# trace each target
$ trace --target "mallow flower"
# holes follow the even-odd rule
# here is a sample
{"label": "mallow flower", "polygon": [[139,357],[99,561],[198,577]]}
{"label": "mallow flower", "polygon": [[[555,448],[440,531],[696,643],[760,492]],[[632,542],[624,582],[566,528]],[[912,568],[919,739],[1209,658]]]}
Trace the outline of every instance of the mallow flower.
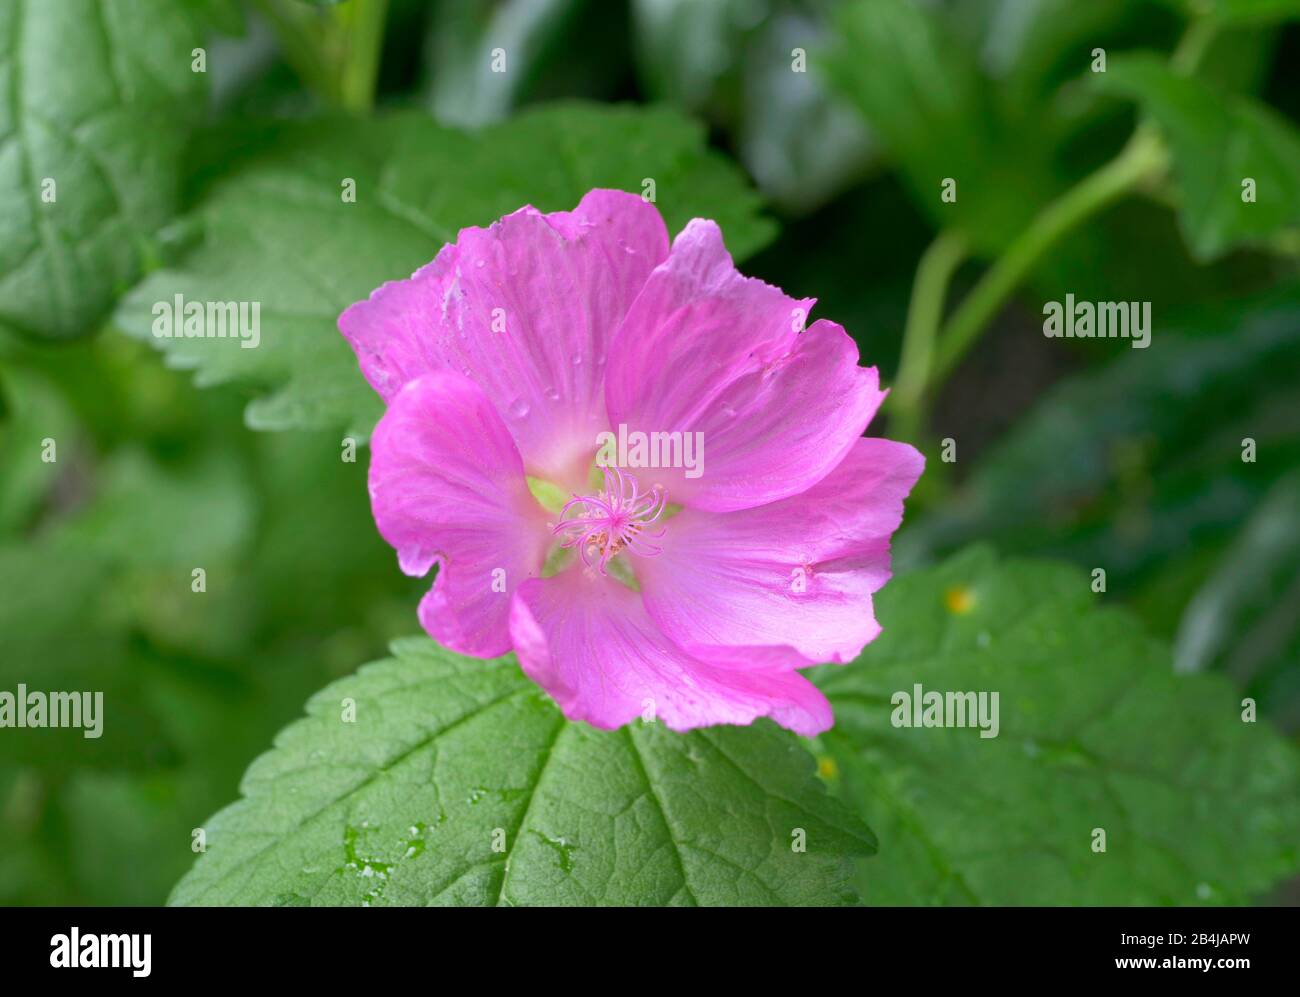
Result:
{"label": "mallow flower", "polygon": [[889,543],[924,460],[912,447],[862,435],[884,397],[875,368],[859,367],[857,346],[840,325],[822,319],[804,327],[812,303],[737,272],[716,223],[696,218],[671,242],[655,205],[627,192],[593,189],[574,210],[545,214],[526,206],[484,228],[467,228],[410,279],[387,283],[340,315],[339,327],[356,352],[363,374],[388,405],[372,436],[369,488],[376,525],[409,575],[438,574],[419,606],[420,624],[440,644],[468,656],[495,657],[513,650],[523,670],[573,719],[606,729],[651,716],[677,731],[712,724],[746,724],[763,715],[804,736],[832,725],[830,703],[798,670],[817,663],[850,661],[879,633],[871,597],[890,577]]}

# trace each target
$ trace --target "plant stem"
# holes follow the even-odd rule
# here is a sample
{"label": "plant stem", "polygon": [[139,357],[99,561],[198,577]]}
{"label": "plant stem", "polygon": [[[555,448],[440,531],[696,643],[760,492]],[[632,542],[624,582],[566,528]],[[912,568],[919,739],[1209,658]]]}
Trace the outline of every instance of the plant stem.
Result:
{"label": "plant stem", "polygon": [[373,107],[388,0],[352,0],[351,4],[338,8],[345,44],[345,52],[341,61],[338,82],[339,102],[344,109],[358,113],[367,112]]}
{"label": "plant stem", "polygon": [[936,387],[954,368],[1016,287],[1045,253],[1061,238],[1083,221],[1103,209],[1164,168],[1166,156],[1163,144],[1152,130],[1140,126],[1120,155],[1085,178],[1046,207],[985,274],[944,326],[940,336],[930,389]]}
{"label": "plant stem", "polygon": [[1219,29],[1218,23],[1211,18],[1199,17],[1190,22],[1170,58],[1170,67],[1177,73],[1190,76],[1195,70],[1217,36]]}
{"label": "plant stem", "polygon": [[[951,373],[1007,299],[1047,251],[1075,227],[1137,187],[1159,177],[1167,167],[1167,151],[1157,132],[1148,125],[1140,125],[1117,157],[1095,171],[1048,205],[984,274],[937,334],[947,284],[965,254],[960,242],[941,232],[919,263],[909,309],[896,390],[891,399],[897,433],[913,439],[923,420],[925,398]],[[1192,19],[1169,61],[1177,73],[1190,75],[1207,53],[1220,28],[1212,18]]]}
{"label": "plant stem", "polygon": [[953,275],[967,255],[966,239],[955,230],[949,229],[940,232],[923,254],[918,265],[910,299],[898,374],[890,400],[892,415],[891,432],[904,439],[914,438],[919,428],[920,408],[928,382],[934,341],[942,318],[947,289]]}
{"label": "plant stem", "polygon": [[257,0],[257,6],[272,28],[284,58],[307,87],[323,99],[332,101],[333,84],[320,39],[321,32],[319,28],[321,13],[301,6],[288,4],[281,0]]}
{"label": "plant stem", "polygon": [[335,7],[314,8],[295,0],[258,0],[258,5],[274,29],[285,57],[306,85],[327,103],[354,113],[366,113],[373,105],[388,0],[353,0]]}

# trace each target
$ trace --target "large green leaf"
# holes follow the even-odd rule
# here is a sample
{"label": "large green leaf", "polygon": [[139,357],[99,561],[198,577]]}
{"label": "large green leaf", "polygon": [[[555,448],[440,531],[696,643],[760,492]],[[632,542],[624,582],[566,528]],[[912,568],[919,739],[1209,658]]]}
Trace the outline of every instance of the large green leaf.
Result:
{"label": "large green leaf", "polygon": [[[1049,562],[999,561],[989,550],[977,547],[931,570],[898,577],[881,593],[877,609],[885,631],[853,665],[824,667],[818,681],[836,708],[837,726],[822,739],[836,783],[879,834],[881,858],[861,868],[860,889],[867,903],[1096,904],[1246,903],[1300,865],[1300,772],[1296,752],[1263,722],[1243,722],[1240,698],[1221,677],[1175,675],[1168,652],[1124,612],[1098,608],[1087,575]],[[999,694],[997,736],[984,737],[974,728],[894,726],[895,694],[922,692]],[[1105,832],[1105,851],[1093,851],[1097,828]]]}
{"label": "large green leaf", "polygon": [[155,235],[178,207],[179,165],[189,131],[203,113],[207,74],[192,72],[192,49],[199,47],[214,16],[229,27],[230,12],[226,0],[133,0],[127,4],[97,0],[10,0],[0,6],[0,90],[4,95],[0,118],[0,198],[6,206],[0,218],[0,321],[38,337],[67,338],[94,331],[116,295],[138,277],[147,260],[156,254]]}
{"label": "large green leaf", "polygon": [[[268,125],[252,141],[253,152],[208,190],[195,213],[206,237],[178,268],[155,271],[121,303],[115,319],[122,328],[167,350],[169,364],[196,369],[199,384],[248,381],[264,392],[247,410],[248,425],[262,429],[345,426],[364,435],[381,411],[378,399],[359,375],[353,355],[335,327],[338,313],[385,281],[404,278],[435,255],[463,226],[483,225],[530,202],[545,211],[571,209],[592,187],[614,187],[641,193],[644,178],[655,179],[657,204],[674,233],[695,215],[716,218],[737,258],[754,251],[772,235],[771,222],[757,216],[757,197],[725,160],[706,150],[704,129],[670,111],[555,105],[474,133],[445,128],[414,112],[367,121],[340,120]],[[153,306],[180,293],[188,301],[256,301],[261,303],[260,346],[247,349],[238,338],[152,339]],[[345,178],[356,181],[356,203],[341,198]]]}
{"label": "large green leaf", "polygon": [[[1239,245],[1265,245],[1280,231],[1300,226],[1300,134],[1287,120],[1262,103],[1249,98],[1224,94],[1199,80],[1175,73],[1164,60],[1151,55],[1112,59],[1107,72],[1096,77],[1099,86],[1137,99],[1169,140],[1180,190],[1180,222],[1192,251],[1202,259],[1211,259]],[[1254,200],[1243,200],[1243,181],[1254,181]]]}
{"label": "large green leaf", "polygon": [[[321,691],[307,704],[308,717],[285,729],[245,776],[242,799],[206,823],[208,849],[172,895],[175,904],[505,904],[798,904],[852,904],[850,857],[873,852],[875,839],[815,780],[812,761],[795,738],[765,722],[750,728],[721,727],[679,735],[652,724],[605,732],[568,721],[510,659],[488,662],[459,657],[422,638],[397,642],[389,658]],[[343,719],[349,702],[356,704],[354,723]]]}

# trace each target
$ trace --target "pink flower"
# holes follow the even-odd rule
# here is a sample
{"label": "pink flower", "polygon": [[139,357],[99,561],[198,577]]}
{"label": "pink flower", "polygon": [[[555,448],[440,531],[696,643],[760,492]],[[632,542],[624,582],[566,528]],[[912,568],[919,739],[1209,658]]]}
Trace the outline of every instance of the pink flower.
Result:
{"label": "pink flower", "polygon": [[748,724],[761,715],[806,736],[831,727],[831,706],[798,669],[820,662],[851,661],[879,632],[871,597],[889,578],[889,542],[924,460],[911,446],[861,436],[883,398],[875,368],[859,368],[857,346],[840,326],[822,319],[803,329],[811,304],[736,271],[715,222],[694,219],[672,243],[657,209],[633,194],[594,189],[573,211],[543,214],[527,206],[485,228],[469,228],[410,279],[386,284],[342,314],[338,325],[357,353],[362,372],[389,406],[373,434],[369,486],[376,523],[409,575],[440,571],[418,610],[423,628],[441,644],[466,655],[493,657],[514,650],[525,673],[551,694],[569,718],[612,729],[649,713],[677,731],[710,724]]}

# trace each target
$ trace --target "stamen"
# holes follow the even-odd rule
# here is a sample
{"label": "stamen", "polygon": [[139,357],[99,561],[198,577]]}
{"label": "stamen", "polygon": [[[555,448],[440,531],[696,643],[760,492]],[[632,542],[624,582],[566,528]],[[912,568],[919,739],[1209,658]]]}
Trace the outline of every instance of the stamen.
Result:
{"label": "stamen", "polygon": [[624,550],[639,556],[654,556],[662,552],[662,548],[648,541],[663,537],[667,530],[661,526],[656,532],[647,529],[663,515],[667,504],[665,490],[656,484],[649,492],[642,492],[634,476],[613,466],[602,467],[604,474],[604,489],[595,495],[575,496],[562,506],[559,522],[553,527],[553,535],[564,537],[560,547],[576,547],[585,565],[607,574],[606,567],[611,558]]}

